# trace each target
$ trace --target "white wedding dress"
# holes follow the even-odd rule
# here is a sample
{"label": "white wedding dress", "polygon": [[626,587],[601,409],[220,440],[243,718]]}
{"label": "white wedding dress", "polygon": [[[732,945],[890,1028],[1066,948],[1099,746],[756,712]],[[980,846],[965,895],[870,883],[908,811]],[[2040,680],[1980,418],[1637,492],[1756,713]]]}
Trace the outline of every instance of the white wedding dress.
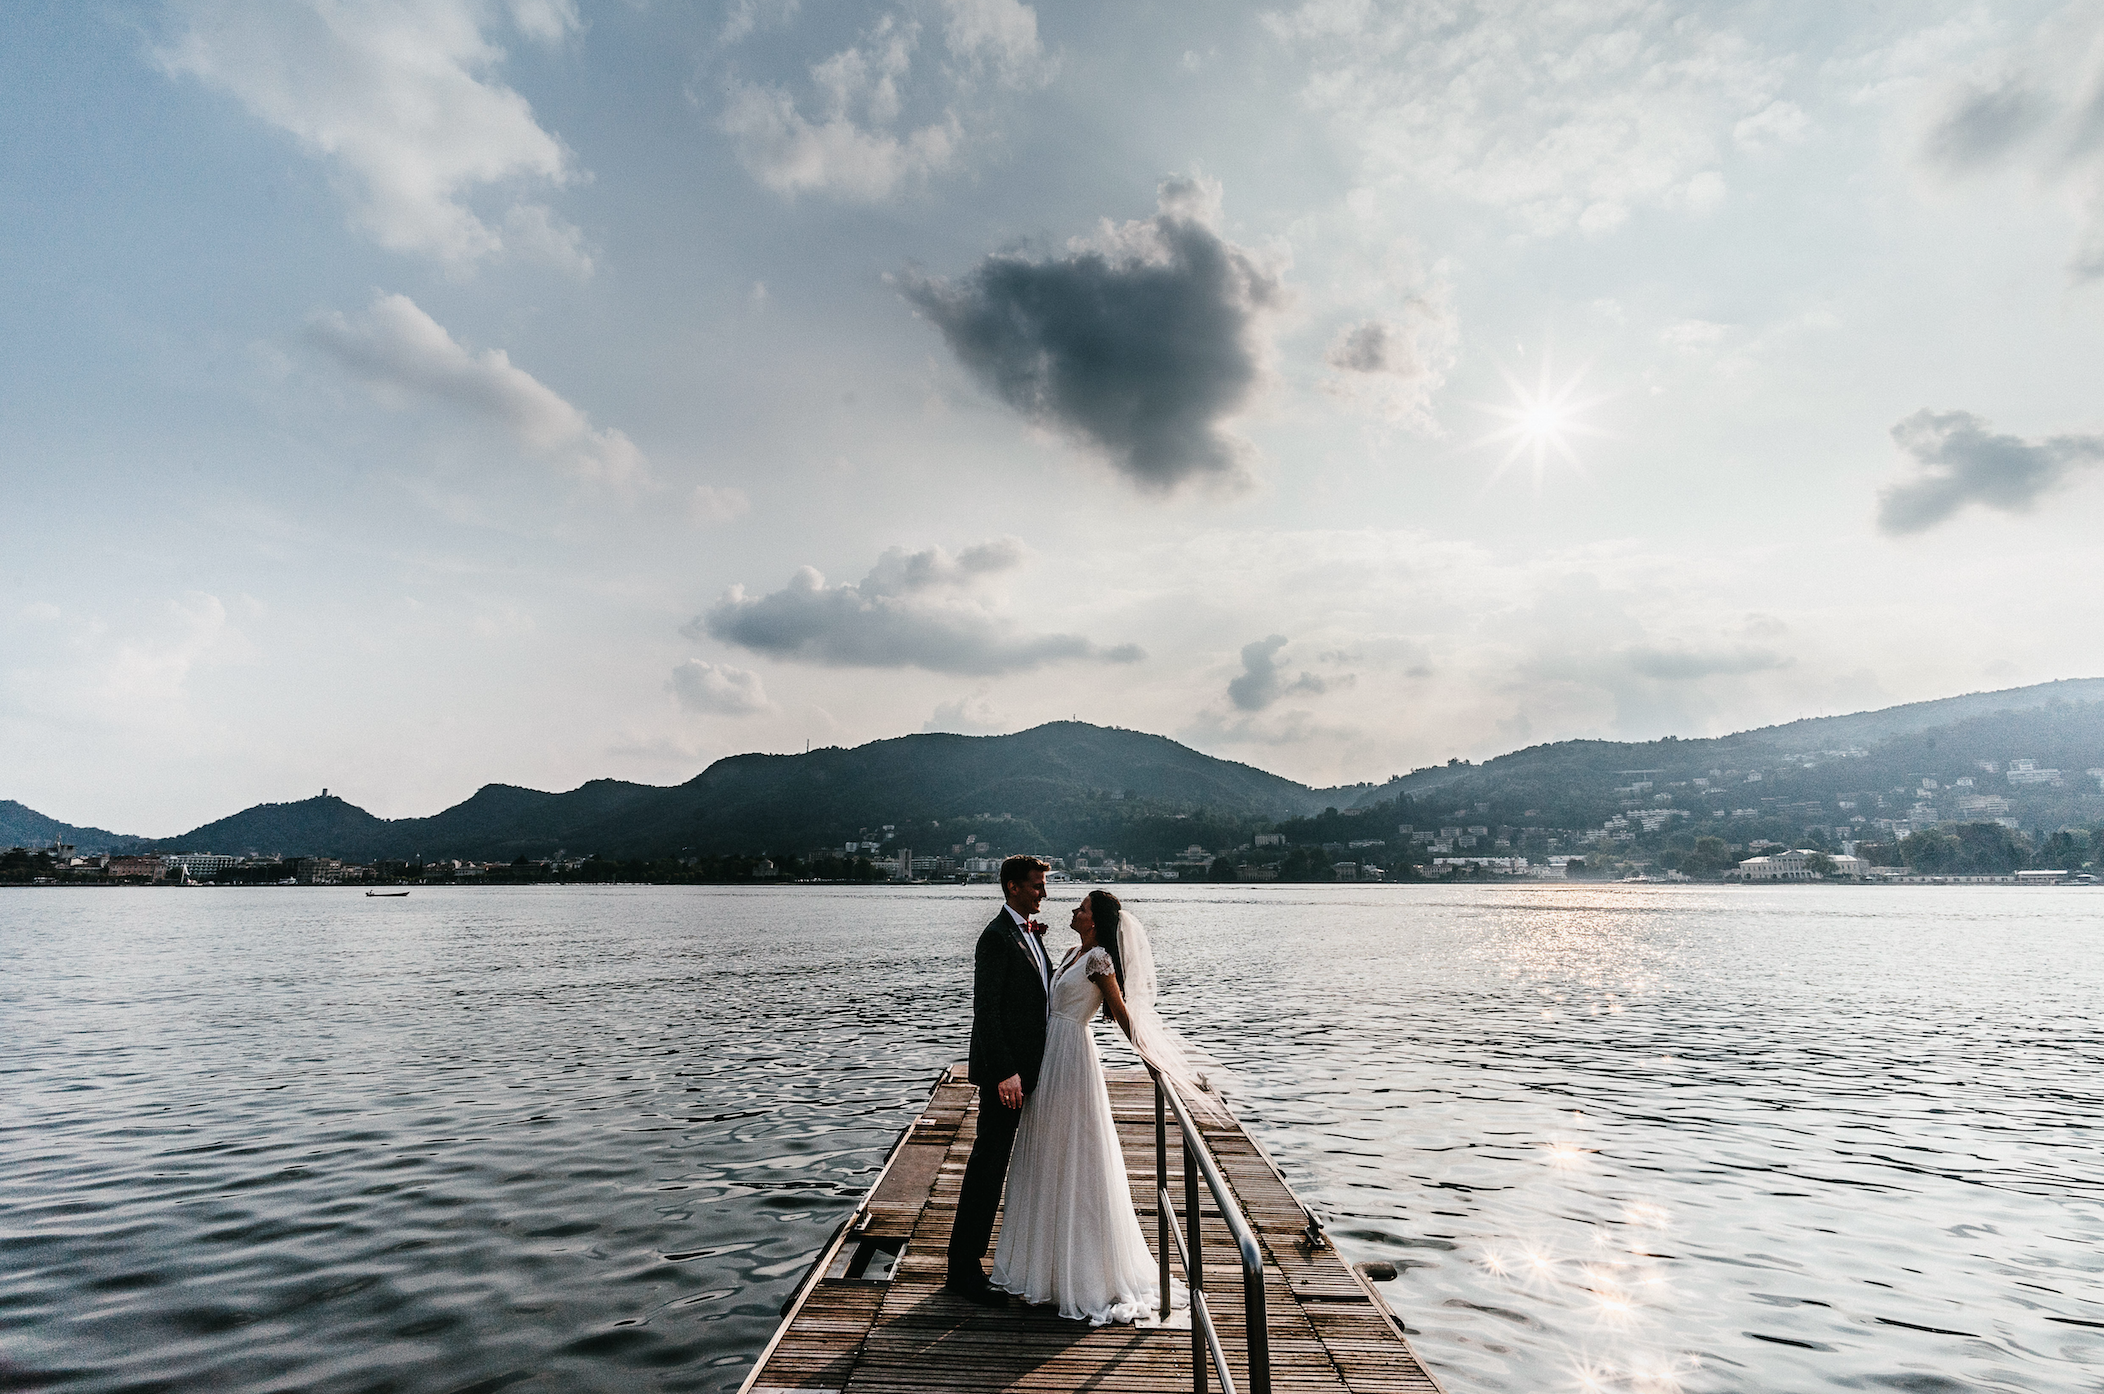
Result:
{"label": "white wedding dress", "polygon": [[[1108,952],[1098,947],[1063,964],[1051,983],[1045,1052],[1037,1085],[1024,1105],[1008,1173],[1002,1221],[990,1277],[991,1284],[1035,1304],[1057,1303],[1061,1317],[1093,1323],[1153,1323],[1159,1312],[1158,1270],[1134,1210],[1105,1080],[1090,1025],[1103,1006],[1103,993],[1090,976],[1114,971]],[[1175,1306],[1186,1304],[1179,1284],[1171,1286]]]}

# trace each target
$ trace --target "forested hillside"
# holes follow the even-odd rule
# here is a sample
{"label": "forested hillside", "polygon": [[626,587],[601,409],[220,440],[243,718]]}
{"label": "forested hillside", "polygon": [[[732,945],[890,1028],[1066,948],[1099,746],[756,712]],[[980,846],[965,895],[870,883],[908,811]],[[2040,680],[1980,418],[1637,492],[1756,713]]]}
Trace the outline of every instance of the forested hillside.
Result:
{"label": "forested hillside", "polygon": [[[1009,736],[917,735],[801,754],[726,757],[682,785],[663,787],[600,779],[560,794],[493,784],[434,816],[387,821],[332,796],[255,807],[158,843],[160,850],[403,861],[544,859],[556,855],[657,859],[838,853],[851,843],[935,853],[1100,850],[1138,863],[1171,860],[1193,846],[1275,862],[1294,846],[1389,866],[1435,854],[1567,856],[1590,850],[1591,860],[1683,859],[1700,838],[1716,839],[1712,861],[1765,841],[1826,847],[1844,840],[1891,843],[1939,825],[1994,824],[2038,847],[2056,830],[2104,825],[2104,680],[2083,680],[1790,724],[1718,738],[1633,743],[1581,740],[1534,746],[1478,765],[1458,762],[1378,784],[1318,790],[1145,733],[1060,721]],[[0,804],[0,838],[123,845],[117,835],[63,825],[15,804]]]}

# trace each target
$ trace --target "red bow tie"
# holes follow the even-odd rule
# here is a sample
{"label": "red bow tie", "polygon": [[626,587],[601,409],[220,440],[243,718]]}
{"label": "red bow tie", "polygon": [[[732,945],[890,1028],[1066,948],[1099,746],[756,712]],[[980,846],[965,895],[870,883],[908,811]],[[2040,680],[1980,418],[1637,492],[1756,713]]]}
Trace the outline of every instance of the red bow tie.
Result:
{"label": "red bow tie", "polygon": [[1030,920],[1024,925],[1030,932],[1041,937],[1047,932],[1047,926],[1041,922]]}

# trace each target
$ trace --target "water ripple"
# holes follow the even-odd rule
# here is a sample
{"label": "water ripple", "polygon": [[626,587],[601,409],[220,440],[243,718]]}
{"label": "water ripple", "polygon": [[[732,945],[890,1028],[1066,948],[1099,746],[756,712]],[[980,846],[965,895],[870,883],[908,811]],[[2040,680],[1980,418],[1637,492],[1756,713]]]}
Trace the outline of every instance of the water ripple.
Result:
{"label": "water ripple", "polygon": [[[779,1303],[870,1178],[939,1066],[963,1054],[970,941],[989,909],[983,891],[482,888],[375,901],[330,890],[17,892],[0,927],[0,1388],[385,1391],[734,1390],[773,1328]],[[1402,1275],[1383,1289],[1454,1394],[1555,1390],[2067,1390],[2104,1385],[2102,896],[2077,890],[1555,887],[1470,889],[1225,888],[1139,891],[1157,937],[1171,1015],[1231,1068],[1242,1110],[1349,1257],[1390,1259]]]}

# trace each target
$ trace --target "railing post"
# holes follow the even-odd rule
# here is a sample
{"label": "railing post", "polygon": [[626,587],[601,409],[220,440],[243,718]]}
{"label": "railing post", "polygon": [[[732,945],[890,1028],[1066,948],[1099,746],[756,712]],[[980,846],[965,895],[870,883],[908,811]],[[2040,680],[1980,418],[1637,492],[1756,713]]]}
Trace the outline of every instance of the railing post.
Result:
{"label": "railing post", "polygon": [[1164,1325],[1170,1320],[1172,1306],[1170,1215],[1161,1198],[1167,1187],[1166,1106],[1163,1081],[1157,1073],[1154,1077],[1157,1184],[1159,1279],[1159,1319]]}
{"label": "railing post", "polygon": [[[1187,1280],[1194,1295],[1204,1291],[1202,1248],[1202,1217],[1199,1193],[1199,1171],[1194,1150],[1195,1140],[1184,1127],[1180,1118],[1180,1130],[1184,1130],[1182,1159],[1185,1183],[1185,1230],[1188,1249]],[[1194,1311],[1192,1356],[1194,1394],[1204,1394],[1207,1387],[1206,1366],[1208,1351],[1204,1334]]]}
{"label": "railing post", "polygon": [[1268,1345],[1268,1320],[1261,1267],[1252,1273],[1245,1265],[1244,1276],[1245,1319],[1247,1354],[1247,1387],[1250,1394],[1271,1394],[1271,1375]]}

